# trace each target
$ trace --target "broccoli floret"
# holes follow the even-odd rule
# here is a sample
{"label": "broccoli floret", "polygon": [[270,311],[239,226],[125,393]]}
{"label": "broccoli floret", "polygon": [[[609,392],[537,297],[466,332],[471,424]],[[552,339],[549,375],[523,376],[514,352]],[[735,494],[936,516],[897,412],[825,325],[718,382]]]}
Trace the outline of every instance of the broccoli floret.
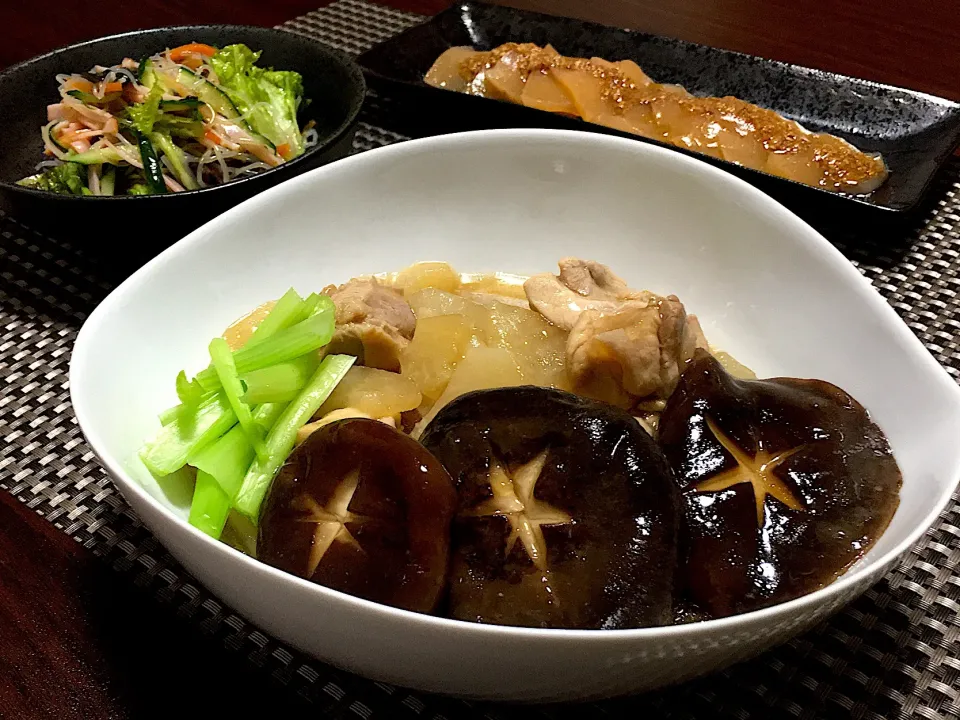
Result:
{"label": "broccoli floret", "polygon": [[87,169],[85,165],[71,162],[67,162],[61,165],[51,168],[40,173],[20,180],[17,184],[26,187],[63,194],[76,195],[89,195]]}
{"label": "broccoli floret", "polygon": [[303,86],[302,77],[294,71],[276,71],[255,66],[260,54],[241,44],[227,46],[218,51],[209,61],[217,73],[220,89],[226,93],[241,112],[251,127],[278,147],[286,146],[285,159],[300,155],[304,149],[302,134],[298,125],[297,114],[303,98]]}

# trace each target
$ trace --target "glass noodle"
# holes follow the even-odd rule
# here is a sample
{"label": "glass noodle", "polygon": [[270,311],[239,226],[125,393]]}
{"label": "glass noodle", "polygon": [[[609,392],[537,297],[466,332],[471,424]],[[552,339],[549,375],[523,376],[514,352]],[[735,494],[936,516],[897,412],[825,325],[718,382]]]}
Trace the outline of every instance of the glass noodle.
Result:
{"label": "glass noodle", "polygon": [[85,72],[56,74],[59,99],[47,107],[47,122],[40,129],[44,156],[36,166],[37,174],[20,180],[22,186],[61,193],[82,195],[151,194],[211,187],[262,172],[293,159],[320,140],[312,122],[301,128],[296,115],[304,100],[300,74],[258,66],[259,53],[239,44],[218,48],[194,42],[139,59],[125,58],[113,65],[96,65]]}

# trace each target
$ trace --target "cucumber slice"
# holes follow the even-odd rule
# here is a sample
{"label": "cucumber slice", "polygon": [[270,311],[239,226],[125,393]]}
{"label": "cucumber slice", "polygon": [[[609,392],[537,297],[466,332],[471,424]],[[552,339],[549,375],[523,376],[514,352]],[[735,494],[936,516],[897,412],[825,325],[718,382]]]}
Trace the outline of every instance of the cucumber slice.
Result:
{"label": "cucumber slice", "polygon": [[158,79],[168,91],[185,90],[191,95],[210,106],[215,112],[229,119],[239,118],[241,114],[227,95],[213,84],[185,68],[178,67],[175,76],[171,78],[167,73],[157,75]]}
{"label": "cucumber slice", "polygon": [[63,152],[71,152],[70,148],[62,144],[55,136],[53,130],[56,125],[61,122],[59,119],[48,124],[47,128],[50,141],[56,147]]}
{"label": "cucumber slice", "polygon": [[83,153],[69,156],[68,161],[86,165],[97,164],[119,164],[124,160],[114,148],[99,148],[89,150]]}
{"label": "cucumber slice", "polygon": [[173,112],[198,110],[204,102],[194,97],[187,97],[174,100],[160,100],[159,107],[161,111],[169,112]]}
{"label": "cucumber slice", "polygon": [[256,132],[243,118],[240,112],[226,93],[216,86],[188,69],[178,66],[175,78],[166,73],[158,73],[157,77],[167,91],[178,92],[185,91],[211,107],[216,113],[241,125],[248,134],[272,150],[276,150],[275,145],[268,139]]}
{"label": "cucumber slice", "polygon": [[157,76],[153,62],[149,57],[145,57],[139,64],[138,73],[137,77],[140,84],[150,89],[154,86],[157,80]]}
{"label": "cucumber slice", "polygon": [[151,194],[162,194],[167,192],[166,187],[162,173],[162,167],[155,149],[149,139],[137,130],[132,130],[138,144],[147,184]]}

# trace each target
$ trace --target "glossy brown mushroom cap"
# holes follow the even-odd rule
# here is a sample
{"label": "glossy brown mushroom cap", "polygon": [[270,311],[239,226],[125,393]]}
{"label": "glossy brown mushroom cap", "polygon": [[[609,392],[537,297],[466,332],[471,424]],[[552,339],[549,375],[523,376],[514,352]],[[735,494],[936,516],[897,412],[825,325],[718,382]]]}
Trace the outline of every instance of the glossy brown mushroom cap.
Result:
{"label": "glossy brown mushroom cap", "polygon": [[459,619],[498,624],[558,628],[623,628],[671,624],[679,499],[675,480],[657,445],[630,415],[612,406],[556,390],[530,386],[478,391],[464,395],[446,406],[430,424],[421,440],[450,472],[458,488],[458,507],[453,529],[449,614]]}
{"label": "glossy brown mushroom cap", "polygon": [[277,476],[266,499],[259,530],[258,557],[264,562],[328,587],[377,602],[420,612],[433,612],[443,595],[449,556],[449,531],[457,499],[451,479],[438,460],[413,439],[376,420],[350,419],[330,424],[315,432],[295,450]]}
{"label": "glossy brown mushroom cap", "polygon": [[901,474],[883,433],[855,399],[829,382],[797,379],[739,380],[730,376],[710,354],[699,350],[664,409],[659,426],[659,439],[682,491],[686,518],[684,587],[694,601],[716,617],[739,613],[792,599],[828,584],[855,562],[886,529],[899,503]]}

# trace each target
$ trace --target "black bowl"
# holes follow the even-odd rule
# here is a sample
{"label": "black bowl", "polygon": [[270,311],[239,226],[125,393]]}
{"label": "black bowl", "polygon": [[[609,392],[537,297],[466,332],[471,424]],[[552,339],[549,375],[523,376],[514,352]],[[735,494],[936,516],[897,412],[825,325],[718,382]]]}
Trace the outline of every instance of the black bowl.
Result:
{"label": "black bowl", "polygon": [[[67,240],[76,247],[95,256],[112,258],[127,266],[139,264],[218,214],[257,193],[305,171],[343,157],[351,151],[353,135],[365,94],[365,81],[359,67],[344,54],[302,36],[274,29],[227,25],[198,25],[134,31],[68,46],[14,66],[0,74],[0,114],[6,126],[0,136],[0,197],[9,211],[26,224]],[[98,197],[62,195],[19,187],[15,181],[34,173],[36,164],[43,159],[40,129],[46,121],[46,105],[58,101],[56,74],[86,71],[95,64],[110,65],[126,57],[136,58],[193,41],[219,46],[240,42],[263,52],[258,64],[299,72],[303,77],[305,97],[311,101],[300,110],[301,124],[314,119],[320,142],[295,159],[263,173],[211,188],[159,195]]]}

